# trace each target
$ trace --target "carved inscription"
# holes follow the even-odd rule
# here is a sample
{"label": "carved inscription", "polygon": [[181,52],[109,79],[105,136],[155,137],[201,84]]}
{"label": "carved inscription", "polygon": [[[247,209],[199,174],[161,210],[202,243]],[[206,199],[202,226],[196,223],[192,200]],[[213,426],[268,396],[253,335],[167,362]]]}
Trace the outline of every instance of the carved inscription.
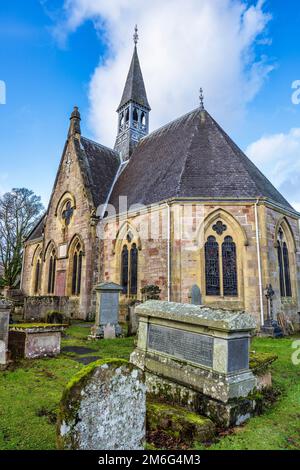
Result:
{"label": "carved inscription", "polygon": [[155,325],[149,325],[148,342],[148,347],[153,350],[167,354],[176,358],[186,360],[201,365],[212,367],[213,363],[213,338],[207,336],[172,328]]}

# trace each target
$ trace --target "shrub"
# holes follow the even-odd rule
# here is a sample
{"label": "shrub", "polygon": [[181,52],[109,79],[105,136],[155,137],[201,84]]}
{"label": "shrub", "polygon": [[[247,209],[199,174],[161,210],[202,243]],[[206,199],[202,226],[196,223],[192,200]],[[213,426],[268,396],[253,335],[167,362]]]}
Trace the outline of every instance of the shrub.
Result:
{"label": "shrub", "polygon": [[150,300],[159,300],[160,296],[159,295],[161,291],[161,289],[156,285],[147,285],[141,289],[142,297],[143,297],[143,301]]}

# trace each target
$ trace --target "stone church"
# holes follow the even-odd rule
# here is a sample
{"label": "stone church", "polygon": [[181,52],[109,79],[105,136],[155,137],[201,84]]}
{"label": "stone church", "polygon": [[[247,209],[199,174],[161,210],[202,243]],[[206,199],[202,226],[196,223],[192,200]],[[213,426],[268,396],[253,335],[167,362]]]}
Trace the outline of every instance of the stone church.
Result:
{"label": "stone church", "polygon": [[26,298],[26,318],[44,316],[48,310],[60,310],[75,318],[87,319],[95,313],[95,286],[101,281],[112,281],[122,285],[121,303],[125,305],[141,298],[141,288],[153,284],[159,287],[161,300],[191,302],[191,289],[195,284],[200,288],[203,304],[245,310],[255,316],[258,326],[263,325],[267,318],[268,307],[265,289],[270,283],[274,291],[273,314],[283,312],[297,325],[299,324],[300,266],[300,251],[299,214],[237,146],[204,108],[202,94],[199,107],[149,134],[150,105],[147,96],[137,51],[137,34],[135,34],[133,54],[121,101],[117,109],[117,134],[114,150],[81,135],[80,118],[77,106],[72,112],[68,134],[46,213],[25,241],[21,286]]}

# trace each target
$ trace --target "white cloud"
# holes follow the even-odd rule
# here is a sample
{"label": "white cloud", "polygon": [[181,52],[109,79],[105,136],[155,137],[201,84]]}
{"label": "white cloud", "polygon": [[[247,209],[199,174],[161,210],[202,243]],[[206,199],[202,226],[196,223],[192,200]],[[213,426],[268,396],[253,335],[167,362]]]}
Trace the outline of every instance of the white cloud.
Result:
{"label": "white cloud", "polygon": [[91,80],[89,92],[90,106],[90,122],[95,138],[107,145],[113,145],[116,133],[117,120],[115,111],[118,105],[128,70],[133,48],[132,37],[135,22],[139,27],[140,41],[138,49],[149,101],[152,108],[150,124],[153,129],[196,107],[198,103],[198,91],[201,85],[204,89],[206,107],[223,124],[228,128],[242,118],[246,105],[257,94],[273,67],[264,56],[257,57],[255,53],[255,44],[270,43],[265,32],[271,15],[264,11],[264,0],[259,0],[256,5],[250,5],[244,0],[137,0],[65,0],[65,21],[57,25],[55,29],[56,36],[61,42],[85,21],[91,18],[97,30],[106,41],[108,48],[107,56],[101,58]]}
{"label": "white cloud", "polygon": [[264,136],[259,139],[248,146],[245,153],[262,169],[266,175],[299,212],[300,210],[300,128],[293,128],[287,133],[282,133]]}

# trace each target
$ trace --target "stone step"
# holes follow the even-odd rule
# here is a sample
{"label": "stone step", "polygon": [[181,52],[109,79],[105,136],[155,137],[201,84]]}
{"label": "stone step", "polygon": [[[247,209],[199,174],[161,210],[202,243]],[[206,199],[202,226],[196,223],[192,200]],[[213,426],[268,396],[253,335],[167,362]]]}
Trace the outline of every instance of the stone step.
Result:
{"label": "stone step", "polygon": [[148,443],[158,448],[179,448],[183,446],[191,448],[198,442],[204,443],[209,442],[216,436],[216,429],[215,425],[209,418],[202,416],[183,407],[164,403],[151,401],[147,403],[147,416],[146,420],[147,438]]}

